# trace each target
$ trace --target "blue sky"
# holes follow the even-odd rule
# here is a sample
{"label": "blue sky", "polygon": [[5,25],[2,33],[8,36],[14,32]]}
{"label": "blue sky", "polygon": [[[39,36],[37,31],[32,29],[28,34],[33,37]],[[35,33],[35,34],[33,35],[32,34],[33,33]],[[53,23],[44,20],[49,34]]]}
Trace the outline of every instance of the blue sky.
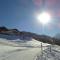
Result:
{"label": "blue sky", "polygon": [[[51,22],[48,26],[44,26],[44,29],[40,23],[38,23],[38,22],[34,14],[35,14],[35,11],[37,13],[40,9],[41,11],[41,6],[43,8],[40,4],[39,2],[38,4],[38,0],[0,0],[0,26],[5,26],[9,28],[16,28],[20,30],[21,31],[33,32],[34,33],[47,35],[54,36],[55,34],[60,32],[60,19],[59,21],[60,18],[58,13],[60,12],[59,9],[60,9],[59,4],[59,2],[58,4],[59,0],[57,0],[58,2],[55,4],[56,6],[57,7],[53,6],[50,7],[46,4],[48,3],[46,0],[45,9],[45,10],[49,9],[47,10],[51,11],[51,14],[53,11],[53,18]],[[37,1],[38,5],[35,4]],[[41,2],[42,0],[39,1]],[[56,15],[57,12],[57,17]]]}

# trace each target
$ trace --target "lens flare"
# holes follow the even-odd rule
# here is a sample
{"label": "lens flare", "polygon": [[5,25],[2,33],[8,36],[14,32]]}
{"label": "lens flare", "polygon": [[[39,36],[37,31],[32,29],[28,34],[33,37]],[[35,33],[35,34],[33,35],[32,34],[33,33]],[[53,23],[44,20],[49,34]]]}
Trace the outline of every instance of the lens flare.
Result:
{"label": "lens flare", "polygon": [[42,13],[37,15],[37,18],[39,22],[43,24],[48,24],[46,23],[50,22],[51,18],[50,14],[46,12],[44,12]]}

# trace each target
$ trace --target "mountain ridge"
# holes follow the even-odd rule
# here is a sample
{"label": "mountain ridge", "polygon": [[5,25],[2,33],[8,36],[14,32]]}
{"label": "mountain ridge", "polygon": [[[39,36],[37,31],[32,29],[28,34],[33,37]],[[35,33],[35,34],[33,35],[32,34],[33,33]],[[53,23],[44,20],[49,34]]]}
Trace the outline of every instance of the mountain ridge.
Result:
{"label": "mountain ridge", "polygon": [[[18,29],[9,29],[5,27],[0,27],[0,34],[5,35],[4,36],[4,39],[6,36],[7,39],[11,39],[11,40],[16,39],[27,40],[28,41],[32,39],[33,38],[34,39],[45,43],[54,44],[60,45],[60,40],[57,39],[46,35],[39,35],[35,33],[23,31],[19,31]],[[1,35],[0,36],[1,39]],[[8,36],[9,37],[7,37],[7,36]],[[13,39],[12,38],[13,36]]]}

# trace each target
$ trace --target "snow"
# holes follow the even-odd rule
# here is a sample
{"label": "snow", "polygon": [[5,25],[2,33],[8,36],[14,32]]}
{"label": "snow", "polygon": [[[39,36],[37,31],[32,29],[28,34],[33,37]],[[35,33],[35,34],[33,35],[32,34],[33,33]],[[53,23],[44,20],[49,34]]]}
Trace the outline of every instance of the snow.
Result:
{"label": "snow", "polygon": [[[18,43],[20,42],[15,43],[17,42],[15,41],[16,42],[12,41],[14,42],[1,38],[0,39],[0,60],[34,60],[36,56],[41,50],[41,48],[39,47],[28,47],[31,46],[36,46],[37,43],[39,43],[38,45],[41,46],[39,45],[40,43],[39,42],[35,40],[30,41],[26,42],[21,43],[23,42]],[[22,47],[23,44],[24,47]],[[22,44],[22,45],[21,46],[21,44]],[[17,45],[17,46],[16,47],[16,45]]]}
{"label": "snow", "polygon": [[[32,41],[27,41],[26,44],[34,46],[41,46],[41,42],[38,41],[34,39],[30,40]],[[46,46],[51,44],[43,43],[42,42],[43,46]]]}
{"label": "snow", "polygon": [[60,60],[60,46],[54,45],[50,45],[50,47],[49,45],[47,49],[43,50],[43,54],[39,54],[36,56],[36,60]]}
{"label": "snow", "polygon": [[[15,43],[20,45],[21,46],[27,46],[31,47],[29,46],[34,47],[40,47],[41,46],[41,42],[34,39],[33,39],[29,41],[24,41],[20,40],[19,42],[19,38],[18,40],[13,40],[14,43],[15,41]],[[43,46],[46,46],[51,44],[43,43],[42,42]]]}
{"label": "snow", "polygon": [[36,54],[40,51],[39,48],[32,48],[28,49],[28,47],[26,50],[18,51],[12,52],[14,53],[7,54],[7,56],[4,56],[7,58],[4,60],[33,60]]}
{"label": "snow", "polygon": [[[0,60],[60,60],[60,46],[47,44],[46,43],[42,43],[43,47],[43,51],[41,51],[41,42],[37,41],[33,39],[31,41],[23,42],[22,41],[18,42],[16,40],[12,42],[13,41],[8,41],[8,40],[1,38],[0,39]],[[19,40],[18,39],[18,41],[19,41]],[[29,46],[30,46],[30,47],[29,48]],[[32,46],[33,46],[33,47],[32,48]],[[42,53],[43,53],[43,54],[42,55]]]}

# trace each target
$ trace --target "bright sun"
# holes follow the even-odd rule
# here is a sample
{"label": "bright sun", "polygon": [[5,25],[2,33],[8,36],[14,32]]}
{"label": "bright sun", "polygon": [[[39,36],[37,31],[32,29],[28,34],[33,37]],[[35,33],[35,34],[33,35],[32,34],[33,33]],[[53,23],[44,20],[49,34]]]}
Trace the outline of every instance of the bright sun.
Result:
{"label": "bright sun", "polygon": [[42,13],[37,15],[37,18],[39,22],[43,24],[48,24],[46,23],[50,22],[51,18],[50,14],[46,12],[44,12]]}

